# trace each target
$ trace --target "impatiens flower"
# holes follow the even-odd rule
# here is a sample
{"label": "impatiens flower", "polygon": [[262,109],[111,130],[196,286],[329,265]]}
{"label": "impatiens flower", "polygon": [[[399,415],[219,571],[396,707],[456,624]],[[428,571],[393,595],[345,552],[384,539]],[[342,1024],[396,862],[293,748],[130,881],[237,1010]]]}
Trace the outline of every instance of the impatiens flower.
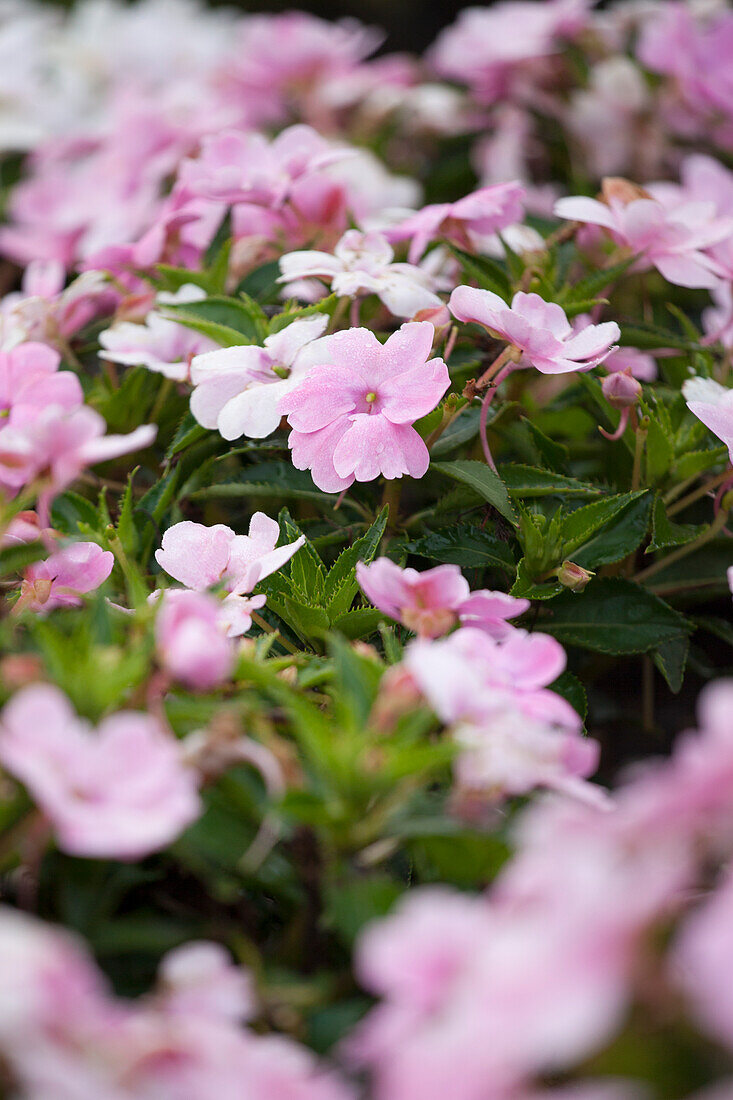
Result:
{"label": "impatiens flower", "polygon": [[219,524],[210,527],[190,521],[184,521],[170,527],[164,534],[161,548],[156,551],[156,560],[163,570],[188,588],[200,591],[223,582],[228,592],[238,595],[249,593],[258,582],[282,567],[305,544],[302,536],[292,543],[277,548],[280,530],[277,522],[258,511],[252,516],[248,535],[238,535],[229,527]]}
{"label": "impatiens flower", "polygon": [[600,787],[583,781],[597,770],[600,753],[599,742],[570,731],[556,729],[539,720],[533,720],[514,708],[496,713],[483,724],[462,723],[452,729],[452,738],[461,749],[454,763],[454,773],[459,795],[465,797],[481,793],[496,797],[521,795],[537,788],[553,789],[596,805],[606,804],[607,797]]}
{"label": "impatiens flower", "polygon": [[453,203],[431,204],[410,216],[388,231],[387,235],[391,241],[411,240],[408,256],[410,263],[417,263],[430,242],[438,238],[444,238],[459,246],[470,250],[475,247],[476,237],[490,235],[522,220],[524,189],[518,181],[485,187]]}
{"label": "impatiens flower", "polygon": [[339,296],[354,298],[359,295],[375,293],[391,313],[397,317],[412,318],[419,310],[442,306],[442,300],[430,289],[431,278],[420,268],[412,264],[393,263],[394,252],[382,233],[362,233],[356,230],[349,230],[336,245],[333,254],[316,251],[290,252],[280,259],[281,276],[279,282],[287,283],[312,278],[320,278],[330,283],[332,291]]}
{"label": "impatiens flower", "polygon": [[685,202],[668,207],[637,188],[635,194],[626,188],[612,187],[613,181],[605,181],[604,201],[580,196],[560,199],[555,206],[555,213],[560,217],[606,228],[616,242],[639,256],[639,265],[642,270],[654,267],[672,284],[688,287],[712,288],[717,285],[723,273],[722,266],[706,251],[733,233],[733,219],[716,215],[715,205],[710,202]]}
{"label": "impatiens flower", "polygon": [[121,712],[104,719],[95,732],[75,714],[66,698],[57,688],[43,684],[21,689],[5,707],[0,718],[0,762],[12,774],[23,782],[53,825],[60,848],[72,854],[86,857],[130,860],[143,858],[174,840],[201,812],[195,773],[183,764],[177,741],[162,731],[154,718],[138,712]]}
{"label": "impatiens flower", "polygon": [[725,348],[733,348],[733,284],[725,281],[710,291],[714,304],[703,312],[702,317],[703,326],[706,336],[703,342],[708,343],[721,342]]}
{"label": "impatiens flower", "polygon": [[429,466],[428,448],[411,424],[434,409],[449,386],[449,373],[442,359],[430,359],[434,330],[429,322],[406,323],[382,345],[370,330],[355,327],[320,340],[320,361],[310,371],[305,380],[279,403],[280,412],[287,415],[292,431],[289,438],[294,466],[299,469],[310,469],[316,486],[327,492],[341,491],[356,481],[370,481],[381,475],[390,480],[405,475],[421,478]]}
{"label": "impatiens flower", "polygon": [[[157,310],[152,310],[145,319],[144,325],[124,321],[100,333],[99,339],[101,346],[100,357],[106,360],[130,366],[141,366],[176,381],[186,381],[189,376],[189,367],[193,356],[212,350],[218,346],[212,340],[164,316]],[[206,298],[206,293],[199,287],[189,284],[184,286],[175,294],[158,299],[161,304],[181,304]]]}
{"label": "impatiens flower", "polygon": [[299,384],[309,367],[308,346],[325,332],[329,318],[323,314],[316,315],[293,322],[277,333],[265,338],[264,347],[247,345],[224,348],[197,355],[191,363],[191,379],[195,388],[191,396],[191,411],[198,422],[207,428],[217,429],[226,440],[235,439],[242,435],[252,438],[264,438],[278,428],[281,417],[278,407],[279,400]]}
{"label": "impatiens flower", "polygon": [[44,560],[32,564],[26,569],[16,610],[27,607],[32,610],[46,612],[58,607],[79,606],[82,602],[80,596],[97,588],[110,576],[114,563],[114,555],[91,542],[79,542],[63,548]]}
{"label": "impatiens flower", "polygon": [[255,1001],[251,978],[248,972],[233,963],[227,951],[220,944],[203,941],[191,941],[168,952],[164,957],[159,968],[155,1001],[157,1007],[172,1015],[228,1020],[236,1024],[254,1015]]}
{"label": "impatiens flower", "polygon": [[227,638],[219,614],[220,602],[203,592],[171,589],[161,594],[161,604],[157,614],[155,628],[157,651],[162,665],[173,677],[194,690],[207,691],[215,687],[227,678],[233,668],[234,652],[231,641]]}
{"label": "impatiens flower", "polygon": [[446,638],[437,641],[417,640],[406,649],[405,664],[416,684],[438,716],[448,724],[468,722],[480,725],[506,710],[517,710],[530,719],[573,732],[580,731],[581,722],[577,712],[561,697],[546,688],[565,670],[566,656],[562,647],[552,636],[513,629],[502,642],[473,627],[463,627]]}
{"label": "impatiens flower", "polygon": [[682,391],[691,412],[728,447],[731,462],[733,463],[733,389],[728,389],[712,379],[694,377],[685,381]]}
{"label": "impatiens flower", "polygon": [[374,605],[422,637],[431,638],[444,634],[459,622],[484,629],[495,638],[505,637],[512,629],[505,620],[523,614],[530,606],[530,601],[487,590],[471,591],[458,566],[446,564],[421,572],[408,568],[403,569],[387,558],[381,557],[368,566],[360,562],[355,569],[362,590]]}
{"label": "impatiens flower", "polygon": [[65,288],[66,274],[64,266],[57,261],[34,260],[30,263],[24,272],[20,290],[6,295],[0,302],[0,328],[3,346],[10,347],[25,341],[38,341],[54,346],[60,346],[96,317],[113,311],[119,295],[102,271],[85,271]]}
{"label": "impatiens flower", "polygon": [[489,291],[460,285],[451,295],[449,309],[458,320],[480,324],[519,350],[525,363],[546,374],[561,374],[577,370],[586,371],[603,362],[620,336],[620,329],[615,322],[590,325],[578,332],[574,331],[563,309],[555,303],[548,303],[535,293],[516,292],[509,306],[501,297]]}
{"label": "impatiens flower", "polygon": [[248,203],[276,208],[282,205],[289,196],[295,182],[351,154],[348,148],[333,145],[309,126],[297,125],[284,130],[270,142],[261,133],[243,133],[232,130],[210,136],[203,140],[200,155],[195,159],[184,161],[180,168],[178,178],[179,186],[195,195],[229,204]]}
{"label": "impatiens flower", "polygon": [[4,426],[2,418],[8,418],[7,423],[12,423],[16,419],[27,419],[51,404],[70,411],[83,403],[83,393],[78,377],[70,371],[59,371],[60,354],[43,343],[29,342],[20,344],[10,350],[0,352],[0,427]]}
{"label": "impatiens flower", "polygon": [[58,405],[50,405],[34,415],[15,416],[12,423],[0,433],[0,487],[13,493],[36,478],[48,479],[48,486],[43,488],[39,502],[44,508],[55,494],[63,490],[87,467],[148,446],[153,442],[158,428],[154,425],[143,425],[127,435],[105,435],[106,423],[99,414],[87,406],[67,410]]}

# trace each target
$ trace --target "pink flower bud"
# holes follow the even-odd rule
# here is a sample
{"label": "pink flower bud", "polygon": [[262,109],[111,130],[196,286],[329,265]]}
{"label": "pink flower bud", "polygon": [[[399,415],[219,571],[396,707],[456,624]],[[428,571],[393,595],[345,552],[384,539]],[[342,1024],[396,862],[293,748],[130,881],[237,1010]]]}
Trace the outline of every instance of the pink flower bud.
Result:
{"label": "pink flower bud", "polygon": [[557,578],[560,583],[574,592],[582,592],[588,583],[595,574],[585,569],[571,561],[565,560],[557,571]]}
{"label": "pink flower bud", "polygon": [[607,375],[602,381],[602,388],[604,396],[611,406],[616,409],[623,409],[635,405],[642,392],[641,384],[631,374],[629,369]]}
{"label": "pink flower bud", "polygon": [[173,677],[194,690],[209,690],[223,681],[230,674],[234,659],[233,643],[226,637],[219,620],[219,602],[208,594],[185,590],[171,590],[164,593],[156,624],[156,642],[160,663]]}

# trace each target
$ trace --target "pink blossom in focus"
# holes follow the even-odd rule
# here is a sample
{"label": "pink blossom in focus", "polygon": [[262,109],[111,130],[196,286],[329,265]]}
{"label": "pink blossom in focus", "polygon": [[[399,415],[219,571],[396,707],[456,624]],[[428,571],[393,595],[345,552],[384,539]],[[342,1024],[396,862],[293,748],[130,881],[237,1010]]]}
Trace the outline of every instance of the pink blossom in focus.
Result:
{"label": "pink blossom in focus", "polygon": [[201,591],[221,582],[231,594],[240,595],[250,592],[258,582],[282,567],[304,544],[303,536],[292,543],[277,548],[280,532],[278,523],[260,511],[252,516],[248,535],[236,535],[231,528],[220,524],[210,527],[190,521],[184,521],[174,525],[165,532],[160,549],[155,552],[156,560],[162,569],[188,588]]}
{"label": "pink blossom in focus", "polygon": [[0,720],[0,760],[6,769],[25,784],[53,825],[60,848],[72,854],[95,858],[140,859],[173,841],[201,812],[195,774],[183,764],[176,740],[161,730],[154,718],[138,712],[121,712],[104,719],[94,733],[73,711],[65,696],[55,687],[43,684],[21,689],[4,708]]}
{"label": "pink blossom in focus", "polygon": [[563,310],[558,304],[545,302],[538,294],[515,293],[510,306],[495,293],[462,285],[452,292],[449,309],[458,320],[480,324],[521,351],[524,362],[545,374],[561,374],[576,370],[588,370],[603,362],[620,336],[620,329],[615,322],[590,325],[578,332],[574,331]]}
{"label": "pink blossom in focus", "polygon": [[733,389],[728,389],[712,379],[694,377],[687,380],[683,385],[682,391],[691,412],[728,447],[731,462],[733,462]]}
{"label": "pink blossom in focus", "polygon": [[441,237],[471,251],[475,246],[475,235],[489,235],[521,221],[523,217],[524,188],[517,181],[485,187],[468,195],[456,202],[430,205],[410,216],[388,231],[387,236],[391,242],[406,240],[411,241],[408,255],[409,263],[417,263],[428,245],[437,238]]}
{"label": "pink blossom in focus", "polygon": [[[193,356],[210,351],[217,347],[214,341],[164,316],[156,309],[146,315],[144,324],[121,322],[100,333],[99,340],[101,345],[100,358],[130,366],[141,366],[176,381],[187,381],[189,376],[189,365]],[[157,299],[161,305],[179,305],[204,299],[207,295],[202,289],[192,284],[186,284],[176,294]]]}
{"label": "pink blossom in focus", "polygon": [[479,627],[498,639],[506,636],[512,629],[505,620],[521,615],[530,608],[529,600],[514,598],[503,593],[480,590],[472,593],[458,566],[447,564],[420,572],[410,568],[403,569],[387,558],[381,557],[368,566],[360,562],[356,568],[357,580],[370,602],[392,618],[398,620],[421,637],[434,638],[446,633],[459,622]]}
{"label": "pink blossom in focus", "polygon": [[430,278],[423,269],[411,264],[393,262],[394,253],[385,236],[379,233],[362,233],[356,230],[349,230],[336,245],[333,254],[317,251],[298,251],[285,254],[280,260],[281,282],[288,283],[311,278],[322,278],[330,283],[332,292],[340,296],[349,297],[375,293],[394,316],[412,318],[419,310],[442,306],[442,301],[430,288]]}
{"label": "pink blossom in focus", "polygon": [[204,592],[171,589],[163,593],[155,624],[156,646],[161,664],[170,675],[193,690],[208,691],[222,683],[231,673],[234,661],[234,650],[230,639],[226,637],[219,615],[220,603],[213,597]]}
{"label": "pink blossom in focus", "polygon": [[328,318],[325,314],[315,314],[310,317],[293,322],[264,340],[264,347],[246,345],[220,349],[196,355],[191,365],[191,379],[195,387],[191,397],[191,410],[197,421],[207,428],[215,428],[228,440],[244,435],[251,438],[263,438],[275,431],[281,418],[278,408],[279,399],[297,386],[309,369],[308,350],[327,328]]}
{"label": "pink blossom in focus", "polygon": [[60,549],[44,560],[32,564],[25,570],[19,602],[16,606],[44,613],[59,607],[79,606],[82,602],[80,596],[97,588],[110,576],[114,563],[114,555],[91,542],[78,542]]}
{"label": "pink blossom in focus", "polygon": [[381,474],[387,479],[424,476],[430,460],[427,447],[411,424],[436,407],[449,385],[449,374],[442,359],[430,359],[435,328],[428,322],[406,323],[382,345],[370,330],[355,327],[320,340],[321,355],[303,382],[280,402],[279,411],[287,416],[292,429],[289,440],[294,465],[299,469],[310,469],[316,486],[327,492],[341,491],[356,481],[371,481]]}

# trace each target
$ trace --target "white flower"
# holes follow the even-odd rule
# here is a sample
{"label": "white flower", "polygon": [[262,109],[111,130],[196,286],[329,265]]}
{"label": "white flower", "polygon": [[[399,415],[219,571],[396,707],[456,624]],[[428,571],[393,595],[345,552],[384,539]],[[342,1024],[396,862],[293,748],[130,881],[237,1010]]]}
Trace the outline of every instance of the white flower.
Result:
{"label": "white flower", "polygon": [[322,336],[328,324],[328,318],[324,313],[296,321],[264,340],[264,347],[248,345],[219,349],[195,356],[191,365],[191,379],[195,387],[191,397],[191,411],[198,422],[206,428],[217,429],[225,439],[232,440],[244,435],[251,438],[264,438],[277,429],[281,417],[277,409],[279,400],[300,382],[310,365],[308,346]]}
{"label": "white flower", "polygon": [[395,317],[412,318],[418,311],[442,305],[442,301],[431,288],[431,279],[425,271],[412,264],[392,262],[394,253],[386,238],[381,233],[350,230],[343,236],[334,249],[334,254],[318,251],[299,251],[287,254],[280,259],[282,275],[279,281],[285,283],[315,277],[330,281],[332,291],[340,296],[353,298],[361,294],[376,294]]}

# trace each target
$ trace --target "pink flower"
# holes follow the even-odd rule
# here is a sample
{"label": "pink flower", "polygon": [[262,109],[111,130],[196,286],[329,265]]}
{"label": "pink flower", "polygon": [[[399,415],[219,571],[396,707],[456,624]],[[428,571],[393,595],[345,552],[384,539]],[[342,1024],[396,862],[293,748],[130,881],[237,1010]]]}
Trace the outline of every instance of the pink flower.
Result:
{"label": "pink flower", "polygon": [[654,381],[659,373],[654,357],[635,348],[625,346],[612,349],[604,361],[604,368],[611,373],[626,372],[639,381]]}
{"label": "pink flower", "polygon": [[[144,325],[124,321],[100,333],[99,340],[101,345],[100,358],[129,366],[142,366],[176,381],[186,381],[189,377],[189,366],[193,357],[212,350],[218,346],[213,341],[182,325],[161,315],[159,311],[153,309],[145,319]],[[180,304],[204,299],[207,295],[202,289],[192,284],[182,286],[176,294],[158,297],[161,304]]]}
{"label": "pink flower", "polygon": [[547,303],[537,294],[515,293],[510,306],[495,293],[461,285],[453,291],[449,304],[451,311],[458,320],[480,324],[521,351],[523,360],[545,374],[561,374],[576,370],[589,370],[604,361],[621,333],[615,321],[589,326],[575,333],[562,308],[554,303]]}
{"label": "pink flower", "polygon": [[216,428],[225,439],[231,440],[243,435],[253,438],[263,438],[274,432],[280,423],[279,400],[299,384],[309,369],[309,350],[326,329],[329,318],[323,314],[316,314],[311,317],[293,322],[277,333],[265,338],[264,347],[247,345],[220,349],[197,355],[191,363],[191,379],[195,387],[191,397],[191,410],[197,421],[207,428]]}
{"label": "pink flower", "polygon": [[234,661],[234,651],[232,643],[226,636],[219,614],[221,605],[215,598],[203,592],[170,589],[162,594],[155,626],[157,652],[162,665],[169,674],[193,690],[207,691],[221,684],[231,673]]}
{"label": "pink flower", "polygon": [[691,412],[728,447],[731,462],[733,463],[733,390],[725,387],[713,380],[695,377],[687,380],[683,385],[682,391]]}
{"label": "pink flower", "polygon": [[608,806],[608,797],[599,786],[584,781],[598,768],[600,749],[597,741],[566,730],[558,730],[539,720],[534,720],[516,709],[510,708],[495,714],[483,724],[461,723],[452,730],[452,738],[461,750],[454,764],[455,779],[460,795],[469,799],[477,793],[497,797],[522,795],[538,788],[552,789],[597,806]]}
{"label": "pink flower", "polygon": [[381,475],[390,480],[404,475],[421,478],[429,465],[428,449],[411,424],[434,408],[449,386],[448,370],[441,359],[430,359],[434,330],[429,321],[404,324],[382,346],[371,331],[361,328],[339,332],[320,341],[320,362],[313,366],[306,379],[280,402],[279,411],[287,416],[292,430],[289,439],[294,465],[299,469],[310,469],[316,486],[327,492],[340,491],[356,481],[370,481]]}
{"label": "pink flower", "polygon": [[638,255],[642,270],[653,266],[671,283],[681,286],[711,288],[717,285],[723,272],[721,267],[706,251],[733,233],[733,219],[716,215],[714,204],[707,202],[684,202],[668,208],[653,197],[632,198],[630,202],[611,194],[607,202],[580,196],[560,199],[555,206],[555,213],[560,217],[602,227],[608,230],[616,242]]}
{"label": "pink flower", "polygon": [[390,312],[399,317],[411,318],[420,310],[442,306],[442,301],[430,288],[431,279],[424,270],[411,264],[393,262],[394,253],[385,236],[380,233],[362,233],[356,230],[349,230],[336,245],[333,254],[317,251],[301,251],[289,253],[281,257],[280,268],[282,273],[279,282],[288,283],[313,278],[322,278],[330,283],[332,291],[340,296],[353,298],[361,294],[376,294]]}
{"label": "pink flower", "polygon": [[0,432],[0,487],[13,492],[38,477],[49,478],[50,486],[42,490],[39,507],[45,508],[52,497],[70,484],[84,468],[148,446],[153,442],[157,430],[155,425],[143,425],[127,435],[105,435],[105,422],[99,414],[86,405],[68,410],[58,405],[50,405],[34,415],[24,412],[22,417],[17,414],[10,425]]}
{"label": "pink flower", "polygon": [[0,760],[5,768],[24,783],[54,826],[60,848],[72,854],[94,858],[139,859],[169,844],[199,815],[200,809],[195,773],[183,765],[177,742],[162,731],[152,716],[124,711],[103,720],[94,733],[72,710],[65,696],[57,688],[43,684],[21,689],[4,708],[0,722]]}
{"label": "pink flower", "polygon": [[506,637],[512,629],[505,620],[523,614],[530,606],[530,601],[487,590],[472,592],[456,565],[443,565],[421,572],[408,568],[403,569],[387,558],[381,557],[368,566],[360,562],[356,568],[357,580],[369,600],[378,608],[422,637],[431,638],[444,634],[459,622],[484,629],[495,638]]}
{"label": "pink flower", "polygon": [[156,1005],[166,1013],[202,1018],[230,1020],[235,1024],[254,1015],[255,1004],[251,978],[245,970],[233,964],[228,952],[220,944],[204,941],[191,941],[168,952],[164,957],[159,968],[156,998]]}
{"label": "pink flower", "polygon": [[429,60],[440,75],[470,86],[483,101],[492,102],[506,96],[518,66],[547,56],[557,51],[557,38],[573,36],[587,21],[588,0],[524,0],[524,2],[502,2],[489,8],[471,7],[462,11],[454,23],[441,32],[429,55]]}
{"label": "pink flower", "polygon": [[696,1016],[705,1031],[729,1048],[733,1047],[733,987],[731,983],[733,972],[733,884],[729,873],[721,885],[683,925],[672,954],[673,975],[691,1002]]}
{"label": "pink flower", "polygon": [[294,542],[281,547],[276,546],[280,534],[278,523],[258,511],[252,516],[248,536],[236,535],[232,529],[224,525],[205,526],[188,520],[175,524],[164,533],[161,549],[156,551],[156,559],[161,568],[188,588],[199,591],[223,582],[228,594],[219,611],[219,621],[231,638],[247,631],[251,624],[251,613],[265,605],[266,596],[244,597],[263,579],[282,567],[305,543],[302,536]]}
{"label": "pink flower", "polygon": [[59,607],[79,606],[82,602],[80,596],[97,588],[110,576],[114,563],[114,555],[91,542],[78,542],[59,550],[43,561],[31,564],[25,571],[19,600],[15,609],[26,608],[39,612],[46,612]]}
{"label": "pink flower", "polygon": [[8,417],[11,424],[17,418],[27,419],[51,404],[70,411],[83,403],[83,392],[77,376],[69,371],[59,371],[60,354],[42,343],[30,342],[20,344],[8,351],[0,351],[0,416]]}
{"label": "pink flower", "polygon": [[57,261],[36,260],[27,266],[23,275],[20,291],[8,293],[0,302],[0,313],[3,344],[7,347],[26,341],[39,341],[52,346],[61,345],[96,317],[113,311],[119,295],[101,271],[86,271],[65,288],[65,267]]}
{"label": "pink flower", "polygon": [[249,203],[277,208],[289,199],[294,183],[351,154],[349,148],[334,146],[309,126],[297,125],[284,130],[270,142],[262,134],[227,131],[204,138],[199,158],[182,162],[178,175],[178,186],[194,195],[228,204]]}
{"label": "pink flower", "polygon": [[483,631],[472,627],[463,627],[446,638],[436,641],[417,640],[406,649],[405,664],[418,687],[438,716],[446,723],[470,722],[480,725],[506,709],[517,709],[528,718],[574,732],[580,731],[581,722],[577,712],[562,698],[546,688],[565,670],[566,657],[562,646],[549,635],[513,629],[504,641],[499,642]]}
{"label": "pink flower", "polygon": [[517,181],[485,187],[468,195],[456,202],[429,205],[404,220],[386,233],[391,241],[411,240],[408,258],[410,263],[417,263],[429,243],[438,238],[447,239],[461,247],[473,250],[475,246],[475,237],[495,233],[522,220],[524,189]]}

